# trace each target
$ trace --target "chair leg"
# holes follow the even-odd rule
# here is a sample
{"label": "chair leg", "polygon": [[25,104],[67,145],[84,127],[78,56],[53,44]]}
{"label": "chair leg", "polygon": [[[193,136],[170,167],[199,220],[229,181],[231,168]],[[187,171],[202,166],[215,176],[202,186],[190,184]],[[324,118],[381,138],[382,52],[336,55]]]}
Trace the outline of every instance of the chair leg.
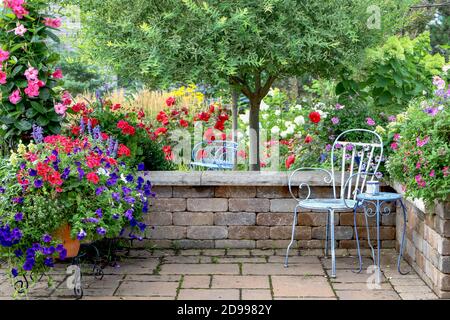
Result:
{"label": "chair leg", "polygon": [[297,224],[297,217],[299,206],[296,206],[294,210],[293,224],[292,227],[291,240],[287,248],[286,253],[285,262],[284,266],[287,267],[288,267],[288,260],[290,247],[291,247],[294,241],[295,229],[295,228]]}
{"label": "chair leg", "polygon": [[333,209],[329,209],[330,223],[331,244],[331,250],[332,266],[331,277],[334,278],[336,277],[336,270],[335,251],[335,247],[334,220],[334,211]]}
{"label": "chair leg", "polygon": [[329,234],[329,222],[330,218],[328,213],[327,215],[326,226],[326,233],[325,250],[325,257],[328,257],[328,253],[329,249],[328,251]]}

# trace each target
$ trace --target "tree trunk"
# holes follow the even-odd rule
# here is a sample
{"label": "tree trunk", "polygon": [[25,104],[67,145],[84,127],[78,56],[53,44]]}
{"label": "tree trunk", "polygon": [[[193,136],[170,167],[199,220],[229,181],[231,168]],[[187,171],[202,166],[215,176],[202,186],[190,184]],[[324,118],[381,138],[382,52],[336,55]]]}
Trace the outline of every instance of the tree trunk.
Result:
{"label": "tree trunk", "polygon": [[[232,132],[233,142],[237,143],[238,141],[237,135],[238,129],[238,97],[239,95],[237,90],[233,88],[231,89],[232,101]],[[237,170],[237,154],[235,154],[234,157],[233,170]]]}
{"label": "tree trunk", "polygon": [[250,148],[249,152],[250,170],[253,171],[260,171],[260,152],[259,121],[259,114],[261,98],[250,99],[250,114],[249,118],[250,136]]}

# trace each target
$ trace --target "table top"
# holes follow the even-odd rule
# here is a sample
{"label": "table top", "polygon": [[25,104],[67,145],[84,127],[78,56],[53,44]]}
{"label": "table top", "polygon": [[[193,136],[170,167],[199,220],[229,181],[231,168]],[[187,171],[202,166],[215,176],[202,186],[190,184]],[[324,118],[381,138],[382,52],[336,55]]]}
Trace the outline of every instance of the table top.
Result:
{"label": "table top", "polygon": [[365,193],[361,193],[356,196],[357,201],[358,200],[366,200],[385,201],[392,201],[396,200],[401,199],[402,196],[400,194],[388,192],[380,192],[376,195],[373,195]]}

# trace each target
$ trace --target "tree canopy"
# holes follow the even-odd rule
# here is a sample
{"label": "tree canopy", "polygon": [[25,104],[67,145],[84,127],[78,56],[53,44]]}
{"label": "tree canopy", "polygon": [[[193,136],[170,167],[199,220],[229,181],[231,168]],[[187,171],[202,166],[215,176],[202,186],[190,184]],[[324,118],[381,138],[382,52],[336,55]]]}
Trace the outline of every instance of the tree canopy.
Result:
{"label": "tree canopy", "polygon": [[354,64],[359,61],[365,48],[375,45],[401,27],[409,7],[415,0],[392,1],[388,0],[337,0],[317,1],[281,0],[230,0],[226,1],[212,0],[131,0],[125,3],[120,0],[68,0],[81,6],[83,31],[86,51],[91,57],[113,66],[121,76],[140,80],[152,87],[160,87],[179,82],[207,83],[215,85],[234,86],[250,99],[250,128],[256,132],[256,136],[250,138],[250,162],[253,169],[259,168],[259,105],[275,80],[308,72],[313,74],[329,76],[335,74],[344,64]]}

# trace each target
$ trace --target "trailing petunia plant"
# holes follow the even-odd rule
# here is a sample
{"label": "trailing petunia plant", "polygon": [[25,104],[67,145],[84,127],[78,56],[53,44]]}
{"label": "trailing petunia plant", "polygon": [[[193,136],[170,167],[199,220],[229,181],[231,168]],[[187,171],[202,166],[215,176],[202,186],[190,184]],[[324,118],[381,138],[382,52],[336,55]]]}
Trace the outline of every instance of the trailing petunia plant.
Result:
{"label": "trailing petunia plant", "polygon": [[[450,87],[442,77],[436,76],[432,79],[435,86],[435,92],[431,97],[417,100],[412,103],[406,112],[397,116],[396,121],[391,123],[389,133],[391,154],[387,166],[392,179],[402,184],[406,195],[413,198],[423,199],[427,205],[432,206],[435,200],[440,201],[448,201],[450,192],[450,113]],[[444,72],[448,72],[449,67],[444,67]]]}
{"label": "trailing petunia plant", "polygon": [[26,145],[20,144],[17,150],[0,167],[0,260],[5,260],[13,283],[16,277],[30,275],[35,279],[54,265],[55,259],[64,259],[67,253],[58,232],[64,226],[70,227],[72,239],[83,241],[93,241],[105,238],[128,237],[135,239],[142,239],[146,231],[144,216],[148,211],[151,199],[155,195],[152,191],[150,182],[136,172],[144,168],[140,164],[137,169],[127,167],[124,160],[129,154],[129,148],[113,139],[104,140],[98,127],[92,131],[92,135],[83,135],[75,139],[70,137],[60,135],[42,136],[42,128],[34,127],[33,133],[34,141]]}
{"label": "trailing petunia plant", "polygon": [[31,138],[32,125],[37,125],[43,128],[45,134],[59,134],[64,114],[60,112],[62,74],[61,70],[56,66],[60,56],[49,48],[48,41],[60,41],[53,31],[62,25],[60,19],[44,13],[48,6],[47,2],[40,0],[25,2],[25,0],[4,0],[0,9],[0,88],[1,92],[0,111],[0,139],[4,144],[2,149],[7,151],[21,140],[28,142]]}

